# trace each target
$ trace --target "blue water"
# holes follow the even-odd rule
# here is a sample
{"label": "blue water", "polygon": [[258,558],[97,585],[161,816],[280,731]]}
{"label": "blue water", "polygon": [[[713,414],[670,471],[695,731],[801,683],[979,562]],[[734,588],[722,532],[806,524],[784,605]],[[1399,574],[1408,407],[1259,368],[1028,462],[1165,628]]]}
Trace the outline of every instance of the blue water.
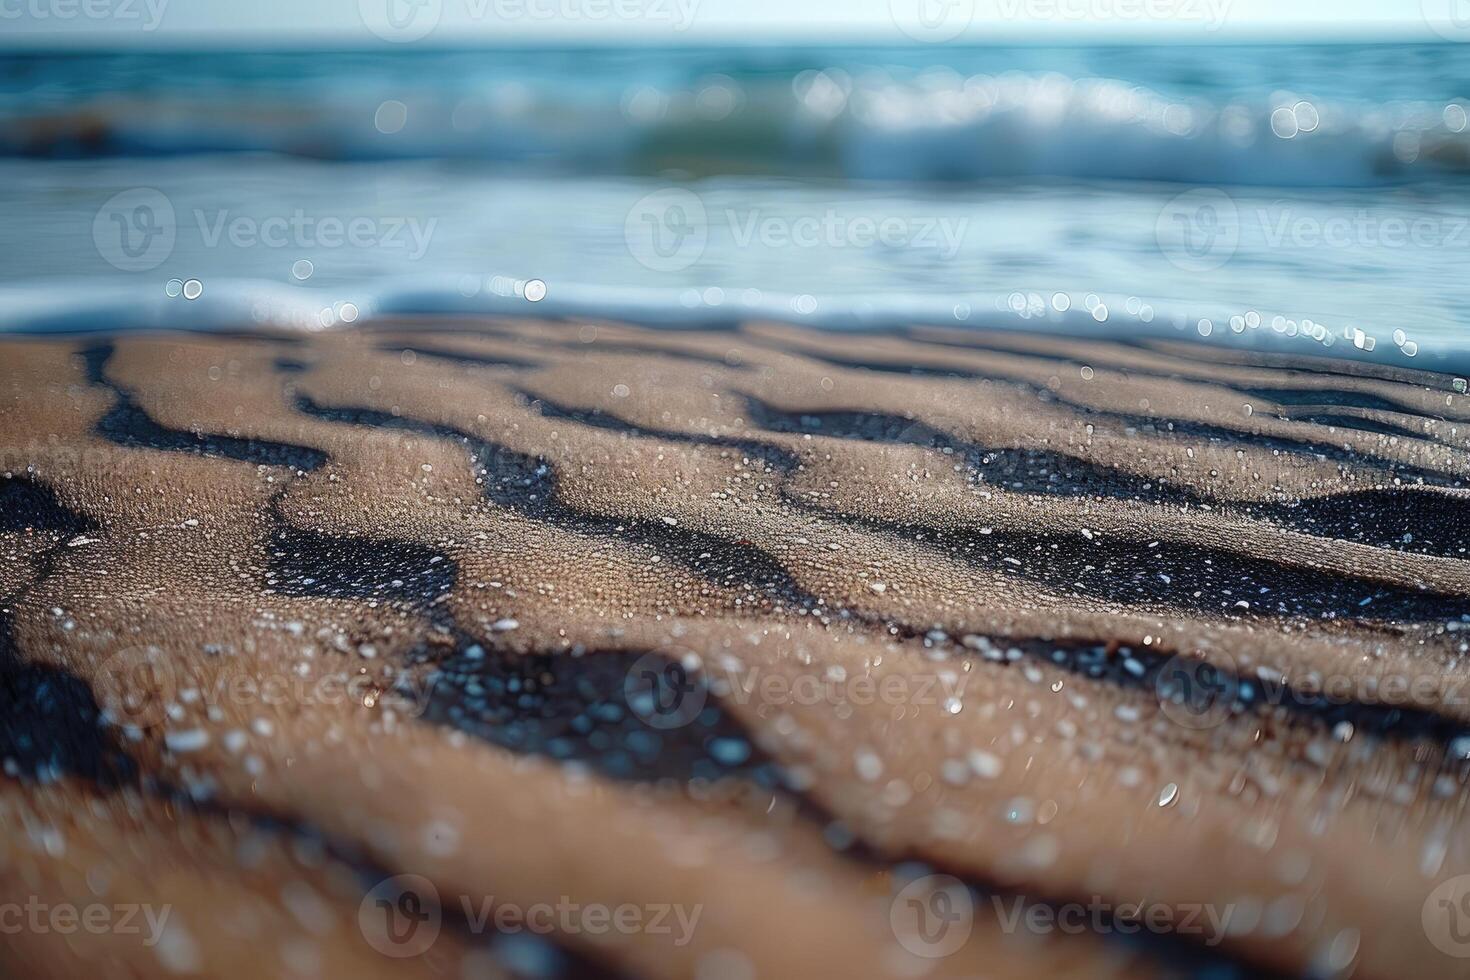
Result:
{"label": "blue water", "polygon": [[0,61],[0,327],[30,329],[87,325],[339,325],[383,312],[458,311],[573,313],[681,323],[767,316],[841,326],[928,322],[1151,335],[1374,359],[1414,367],[1464,370],[1470,338],[1462,287],[1470,256],[1469,50],[1448,44],[1215,47],[1071,47],[437,51],[29,56]]}

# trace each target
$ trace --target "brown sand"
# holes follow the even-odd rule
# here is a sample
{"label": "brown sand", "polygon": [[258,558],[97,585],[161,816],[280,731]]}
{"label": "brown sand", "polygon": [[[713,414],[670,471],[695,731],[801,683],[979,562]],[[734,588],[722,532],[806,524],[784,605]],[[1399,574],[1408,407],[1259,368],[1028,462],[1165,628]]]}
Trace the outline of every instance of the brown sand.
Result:
{"label": "brown sand", "polygon": [[[890,337],[837,336],[760,323],[735,332],[651,331],[610,324],[425,321],[300,337],[102,336],[0,343],[0,760],[0,895],[41,903],[170,905],[161,941],[115,931],[23,929],[0,942],[0,976],[504,975],[525,966],[525,950],[475,926],[462,902],[698,908],[693,933],[555,927],[543,947],[569,972],[660,977],[1173,976],[1221,965],[1292,975],[1464,977],[1435,888],[1470,871],[1466,730],[1470,732],[1470,404],[1437,376],[1252,356],[931,329]],[[373,949],[359,927],[377,881],[403,873],[428,879],[444,908],[441,935],[422,955],[393,959]],[[951,952],[906,931],[894,894],[929,873],[968,885],[974,925]],[[690,724],[657,729],[626,709],[625,677],[686,663],[707,706]],[[1080,907],[1114,916],[1037,934],[1010,914]],[[1133,905],[1163,924],[1127,937]]]}

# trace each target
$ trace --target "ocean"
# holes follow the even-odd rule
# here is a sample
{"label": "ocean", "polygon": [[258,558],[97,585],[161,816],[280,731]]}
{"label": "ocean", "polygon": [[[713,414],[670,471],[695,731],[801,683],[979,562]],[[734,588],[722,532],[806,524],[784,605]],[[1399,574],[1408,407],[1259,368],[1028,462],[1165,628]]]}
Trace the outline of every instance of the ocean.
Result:
{"label": "ocean", "polygon": [[1457,45],[1325,45],[730,48],[15,55],[0,64],[0,330],[278,325],[315,330],[379,315],[435,312],[596,316],[659,324],[782,320],[848,329],[919,323],[1134,337],[1185,336],[1210,344],[1363,359],[1409,368],[1463,373],[1470,365],[1470,316],[1458,296],[1470,255],[1469,54]]}

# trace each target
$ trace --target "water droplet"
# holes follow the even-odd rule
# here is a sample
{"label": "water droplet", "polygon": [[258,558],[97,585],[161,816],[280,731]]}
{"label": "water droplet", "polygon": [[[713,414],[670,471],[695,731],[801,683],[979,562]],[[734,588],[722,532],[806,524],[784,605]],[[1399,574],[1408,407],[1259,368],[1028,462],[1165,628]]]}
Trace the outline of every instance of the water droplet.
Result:
{"label": "water droplet", "polygon": [[381,133],[389,135],[397,133],[403,129],[407,121],[408,111],[406,106],[403,102],[395,100],[387,100],[379,105],[374,116],[374,126]]}
{"label": "water droplet", "polygon": [[727,737],[713,739],[709,745],[710,755],[723,765],[733,767],[742,764],[751,756],[751,745],[743,739]]}
{"label": "water droplet", "polygon": [[1008,823],[1017,824],[1030,824],[1035,816],[1035,807],[1030,799],[1023,797],[1017,797],[1009,801],[1004,807],[1004,818]]}
{"label": "water droplet", "polygon": [[1292,112],[1299,131],[1305,133],[1313,132],[1318,128],[1320,120],[1318,111],[1314,105],[1307,101],[1298,101],[1292,108]]}
{"label": "water droplet", "polygon": [[1270,122],[1274,134],[1281,139],[1292,139],[1298,134],[1300,128],[1296,115],[1290,107],[1279,107],[1271,113]]}
{"label": "water droplet", "polygon": [[986,779],[996,779],[1003,770],[1003,763],[995,754],[979,749],[973,749],[968,753],[967,760],[970,767],[977,776]]}
{"label": "water droplet", "polygon": [[854,756],[854,764],[857,775],[862,779],[869,782],[874,781],[881,777],[883,770],[883,764],[881,758],[875,753],[867,749],[859,749]]}

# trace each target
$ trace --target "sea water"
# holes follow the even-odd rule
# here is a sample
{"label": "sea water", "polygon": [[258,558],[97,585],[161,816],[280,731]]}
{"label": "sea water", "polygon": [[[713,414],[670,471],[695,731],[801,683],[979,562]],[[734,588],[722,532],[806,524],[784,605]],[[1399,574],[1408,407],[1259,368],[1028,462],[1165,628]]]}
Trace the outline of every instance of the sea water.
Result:
{"label": "sea water", "polygon": [[383,314],[443,312],[599,316],[677,325],[773,318],[846,328],[931,323],[1158,337],[1373,360],[1408,367],[1463,372],[1470,359],[1470,316],[1462,300],[1470,259],[1470,50],[1459,45],[1260,45],[1254,46],[729,48],[32,55],[7,57],[0,75],[0,328],[28,330],[172,326],[329,328]]}

